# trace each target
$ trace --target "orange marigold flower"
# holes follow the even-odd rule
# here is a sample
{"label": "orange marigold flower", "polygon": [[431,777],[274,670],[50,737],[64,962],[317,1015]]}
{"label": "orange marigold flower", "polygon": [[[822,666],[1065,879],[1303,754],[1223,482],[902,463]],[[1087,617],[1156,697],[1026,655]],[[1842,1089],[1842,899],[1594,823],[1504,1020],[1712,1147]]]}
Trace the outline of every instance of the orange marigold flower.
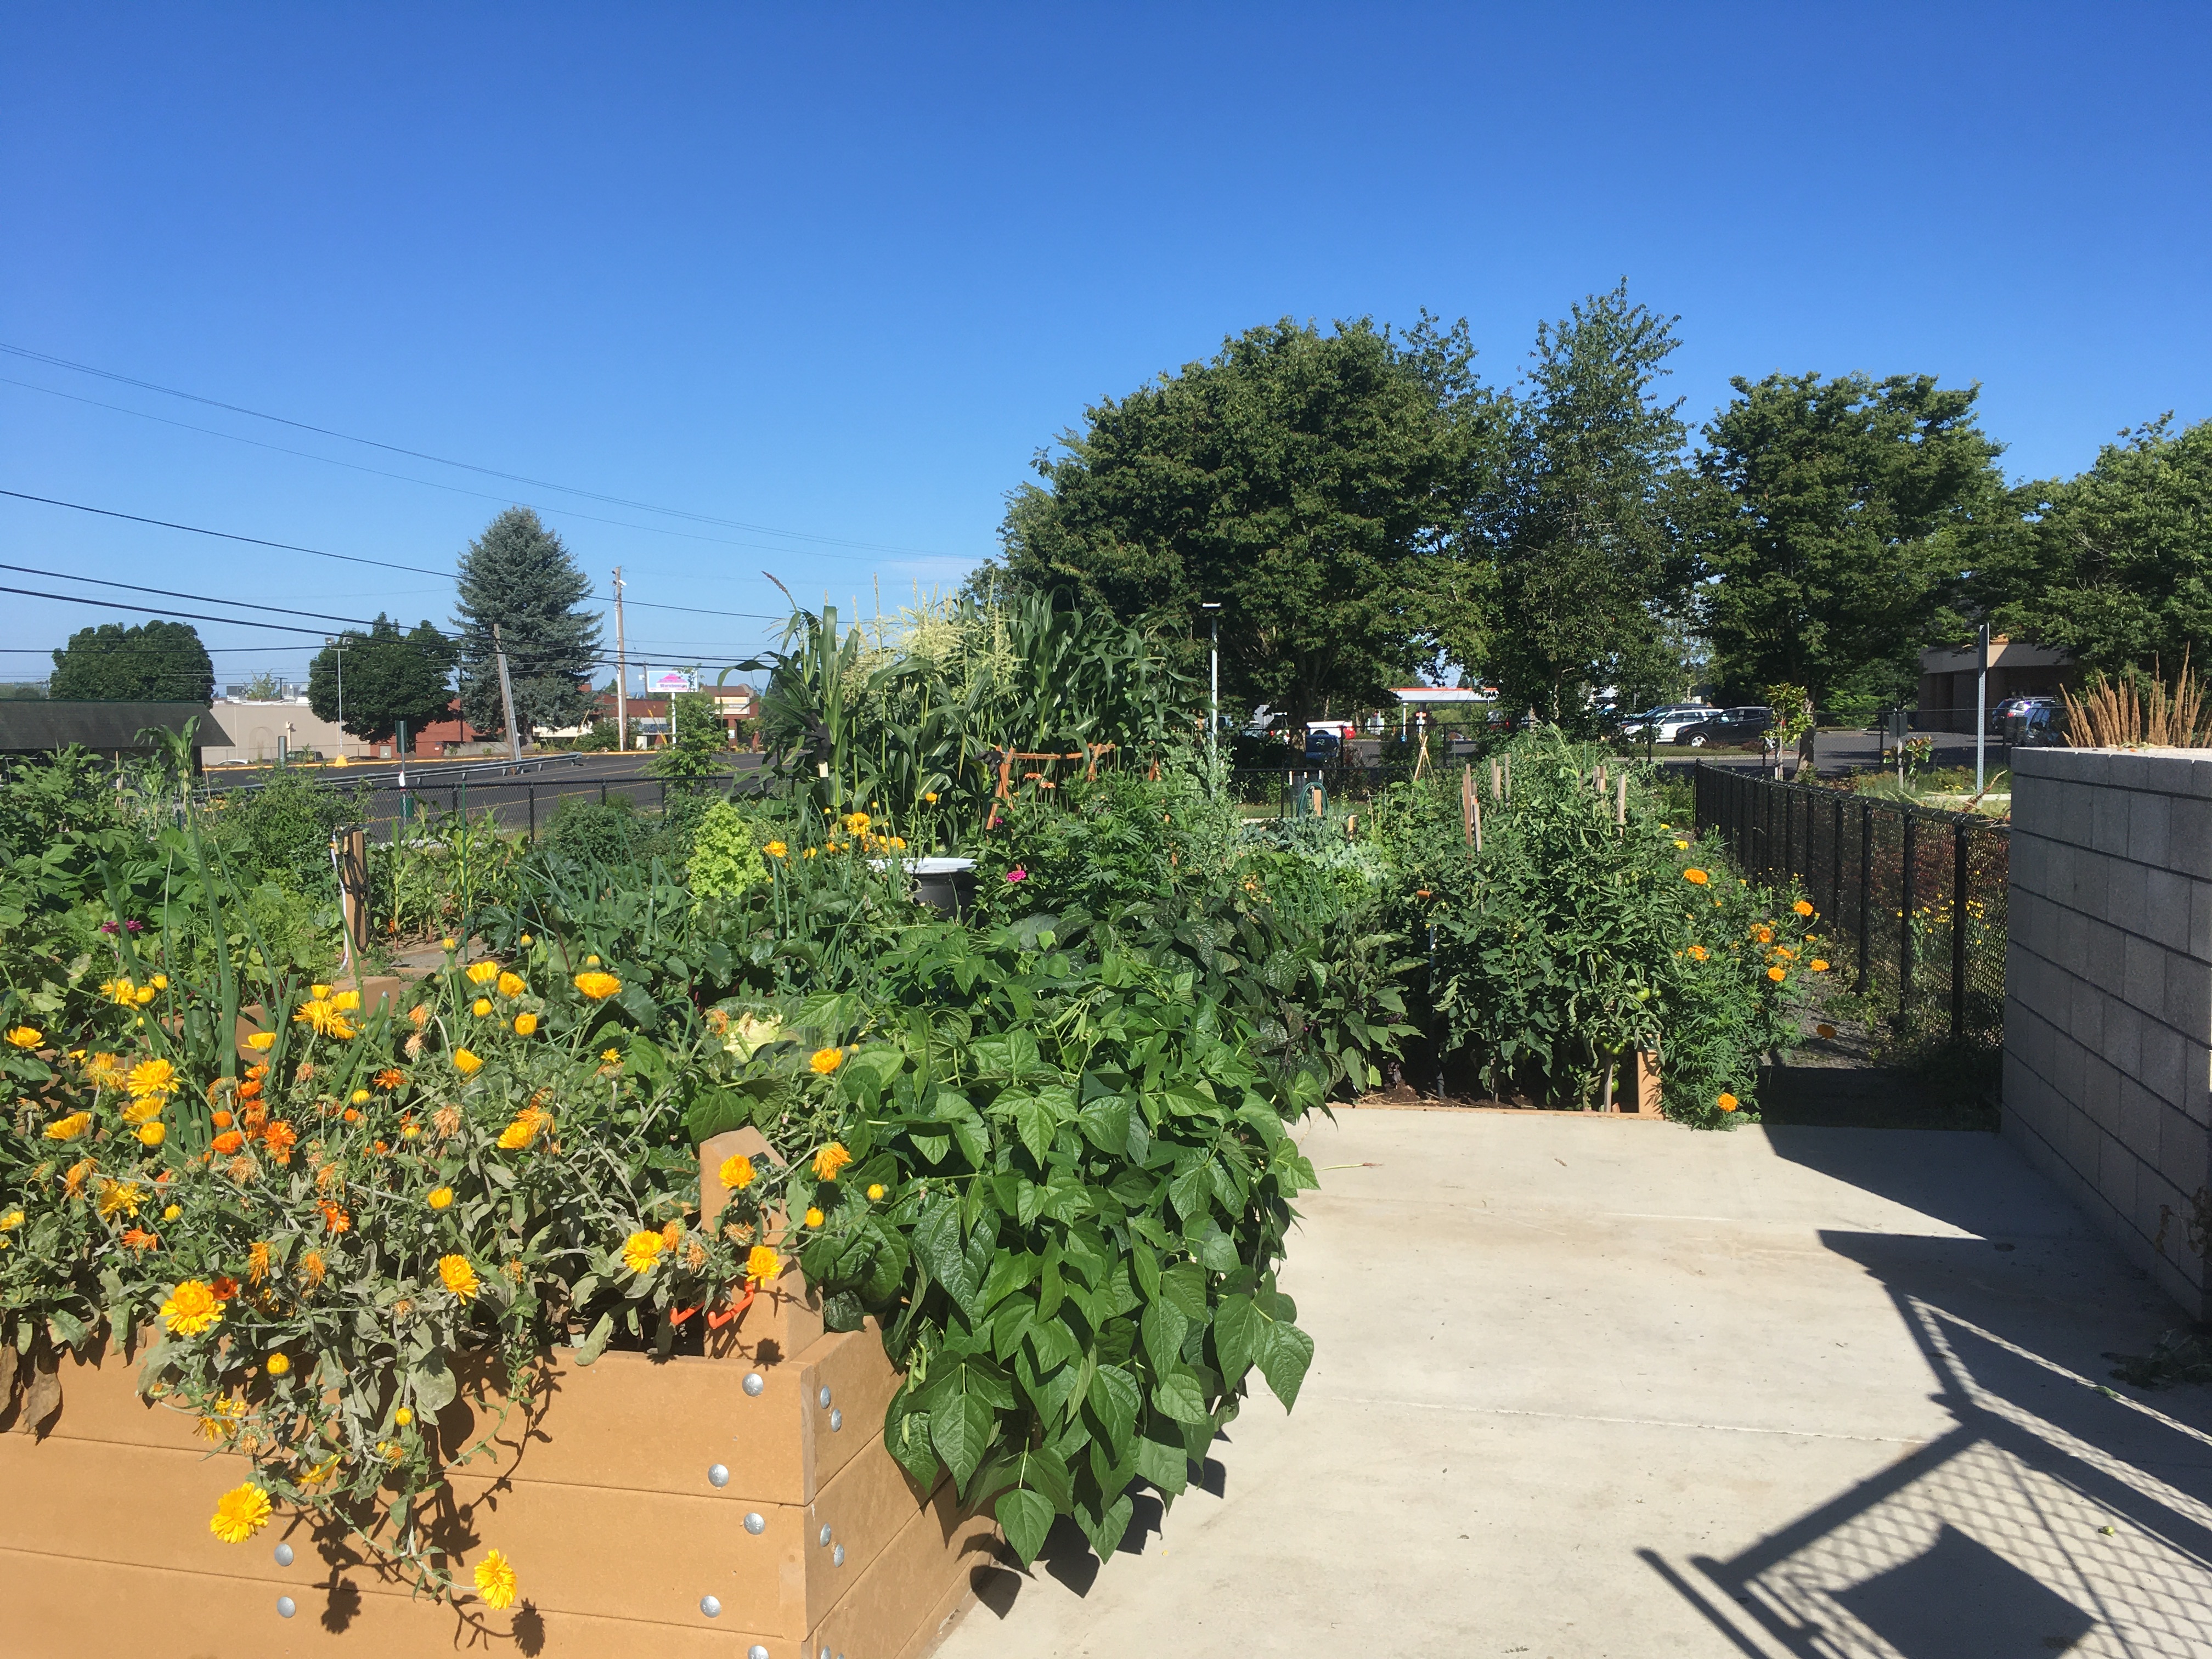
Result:
{"label": "orange marigold flower", "polygon": [[1829,972],[1830,963],[1823,958],[1814,957],[1808,964],[1812,971],[1818,973]]}
{"label": "orange marigold flower", "polygon": [[472,1300],[479,1291],[480,1283],[475,1270],[465,1256],[456,1254],[441,1257],[438,1264],[441,1279],[446,1288],[462,1301]]}
{"label": "orange marigold flower", "polygon": [[1703,961],[1708,959],[1709,952],[1706,948],[1701,945],[1693,945],[1688,948],[1688,953],[1693,960]]}
{"label": "orange marigold flower", "polygon": [[377,1088],[386,1092],[392,1092],[403,1086],[406,1080],[406,1074],[396,1067],[388,1067],[377,1072],[373,1079]]}
{"label": "orange marigold flower", "polygon": [[319,1205],[327,1230],[333,1234],[342,1234],[350,1230],[352,1224],[351,1218],[344,1209],[334,1201],[325,1200]]}
{"label": "orange marigold flower", "polygon": [[296,1131],[287,1122],[280,1121],[267,1125],[262,1137],[264,1144],[272,1157],[280,1164],[289,1164],[291,1151],[297,1139]]}
{"label": "orange marigold flower", "polygon": [[1778,965],[1771,967],[1766,969],[1766,977],[1771,981],[1777,983],[1784,982],[1786,978],[1786,970]]}
{"label": "orange marigold flower", "polygon": [[121,1243],[126,1248],[140,1253],[156,1247],[159,1242],[157,1236],[141,1228],[132,1227],[123,1234]]}
{"label": "orange marigold flower", "polygon": [[319,1251],[310,1248],[301,1255],[299,1269],[311,1289],[319,1288],[324,1281],[326,1271],[325,1261]]}
{"label": "orange marigold flower", "polygon": [[1717,1103],[1720,1110],[1725,1113],[1731,1113],[1738,1109],[1739,1101],[1732,1093],[1723,1091],[1717,1097]]}
{"label": "orange marigold flower", "polygon": [[817,1151],[812,1158],[812,1167],[817,1178],[825,1182],[835,1181],[842,1170],[854,1162],[851,1153],[840,1143],[832,1141]]}
{"label": "orange marigold flower", "polygon": [[235,1297],[240,1287],[238,1279],[227,1275],[218,1275],[211,1281],[214,1293],[218,1298],[226,1302]]}
{"label": "orange marigold flower", "polygon": [[234,1115],[229,1110],[218,1110],[212,1115],[212,1122],[218,1130],[229,1128],[234,1121]]}
{"label": "orange marigold flower", "polygon": [[239,1152],[244,1144],[244,1135],[234,1128],[217,1135],[211,1145],[217,1153],[227,1156]]}
{"label": "orange marigold flower", "polygon": [[1808,901],[1801,898],[1792,905],[1794,913],[1802,917],[1810,917],[1814,913],[1814,907]]}
{"label": "orange marigold flower", "polygon": [[1710,878],[1708,872],[1699,868],[1692,867],[1683,870],[1683,878],[1695,885],[1702,886],[1709,883]]}
{"label": "orange marigold flower", "polygon": [[816,1073],[825,1076],[835,1073],[842,1064],[844,1058],[843,1050],[839,1048],[823,1048],[814,1052],[810,1060],[811,1067]]}

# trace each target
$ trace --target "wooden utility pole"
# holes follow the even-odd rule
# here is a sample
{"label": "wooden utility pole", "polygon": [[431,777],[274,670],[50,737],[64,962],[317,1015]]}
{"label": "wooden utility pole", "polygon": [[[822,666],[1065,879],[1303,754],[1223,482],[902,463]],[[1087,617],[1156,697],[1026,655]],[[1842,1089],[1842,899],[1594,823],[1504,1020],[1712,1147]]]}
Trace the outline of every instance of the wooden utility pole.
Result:
{"label": "wooden utility pole", "polygon": [[617,686],[618,750],[628,751],[627,732],[626,653],[623,604],[624,586],[621,567],[616,567],[613,573],[613,591],[617,642]]}
{"label": "wooden utility pole", "polygon": [[516,722],[507,660],[504,651],[498,623],[493,623],[495,654],[502,702],[503,716],[508,737],[511,759],[519,764],[521,757],[520,739]]}

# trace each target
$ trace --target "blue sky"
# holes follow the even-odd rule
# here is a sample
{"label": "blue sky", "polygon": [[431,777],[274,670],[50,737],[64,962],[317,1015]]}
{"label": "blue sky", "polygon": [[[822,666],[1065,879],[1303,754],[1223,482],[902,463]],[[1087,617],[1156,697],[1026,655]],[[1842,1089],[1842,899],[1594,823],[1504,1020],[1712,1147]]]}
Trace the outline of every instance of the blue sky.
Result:
{"label": "blue sky", "polygon": [[[438,571],[508,501],[538,506],[599,582],[620,562],[635,599],[736,612],[779,611],[769,569],[803,599],[896,605],[992,551],[1005,494],[1088,403],[1215,350],[1224,334],[1277,318],[1467,316],[1492,381],[1518,375],[1536,322],[1626,276],[1634,295],[1682,319],[1674,388],[1702,421],[1740,373],[1925,372],[1983,386],[1983,417],[2016,477],[2077,471],[2118,428],[2174,409],[2185,421],[2212,415],[2212,9],[2197,6],[908,7],[39,7],[0,5],[0,343],[428,454],[699,516],[642,511],[307,433],[0,353],[0,488]],[[221,542],[0,497],[0,561],[344,616],[450,617],[450,581]],[[769,621],[638,610],[629,631],[645,660],[725,662],[774,636]],[[0,678],[36,676],[71,629],[126,613],[9,594],[0,615]],[[204,623],[222,679],[301,670],[313,641]]]}

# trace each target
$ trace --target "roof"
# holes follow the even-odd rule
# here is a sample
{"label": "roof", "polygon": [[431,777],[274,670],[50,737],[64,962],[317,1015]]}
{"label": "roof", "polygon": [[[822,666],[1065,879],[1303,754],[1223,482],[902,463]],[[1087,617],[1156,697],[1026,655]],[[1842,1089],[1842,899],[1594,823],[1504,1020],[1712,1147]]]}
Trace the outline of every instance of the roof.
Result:
{"label": "roof", "polygon": [[0,702],[0,752],[46,752],[76,744],[101,751],[145,748],[137,733],[150,726],[180,732],[188,720],[198,717],[196,743],[201,746],[230,744],[230,737],[213,717],[210,704],[191,702],[21,700]]}
{"label": "roof", "polygon": [[[1992,639],[1989,659],[1991,666],[2009,668],[2071,666],[2075,660],[2065,649],[1998,636]],[[1940,647],[1923,649],[1920,654],[1920,672],[1924,674],[1974,671],[1978,661],[1978,648],[1971,645],[1959,647]]]}
{"label": "roof", "polygon": [[1470,689],[1417,686],[1395,689],[1394,695],[1401,703],[1468,703],[1490,700],[1479,691]]}

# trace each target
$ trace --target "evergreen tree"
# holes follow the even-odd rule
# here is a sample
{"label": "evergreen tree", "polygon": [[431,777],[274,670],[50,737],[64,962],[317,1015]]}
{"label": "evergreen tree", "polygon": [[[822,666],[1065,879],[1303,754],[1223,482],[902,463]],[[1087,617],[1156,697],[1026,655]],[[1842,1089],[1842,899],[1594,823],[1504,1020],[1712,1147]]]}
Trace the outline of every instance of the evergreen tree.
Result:
{"label": "evergreen tree", "polygon": [[395,736],[397,721],[405,720],[415,732],[447,715],[453,696],[449,682],[455,655],[452,643],[427,620],[404,635],[396,623],[380,612],[367,633],[350,629],[316,657],[309,668],[309,705],[318,718],[338,722],[343,730],[367,741],[381,741]]}
{"label": "evergreen tree", "polygon": [[595,613],[580,608],[590,594],[590,585],[556,533],[544,527],[535,511],[517,506],[500,514],[461,556],[459,572],[459,605],[458,654],[462,709],[468,723],[483,732],[505,732],[493,630],[496,624],[507,654],[517,724],[526,741],[535,730],[587,725],[596,707],[590,680],[600,656],[602,622]]}
{"label": "evergreen tree", "polygon": [[188,623],[158,620],[137,625],[103,624],[74,632],[64,648],[52,652],[55,666],[47,695],[56,700],[211,702],[214,692],[213,664],[195,629]]}

